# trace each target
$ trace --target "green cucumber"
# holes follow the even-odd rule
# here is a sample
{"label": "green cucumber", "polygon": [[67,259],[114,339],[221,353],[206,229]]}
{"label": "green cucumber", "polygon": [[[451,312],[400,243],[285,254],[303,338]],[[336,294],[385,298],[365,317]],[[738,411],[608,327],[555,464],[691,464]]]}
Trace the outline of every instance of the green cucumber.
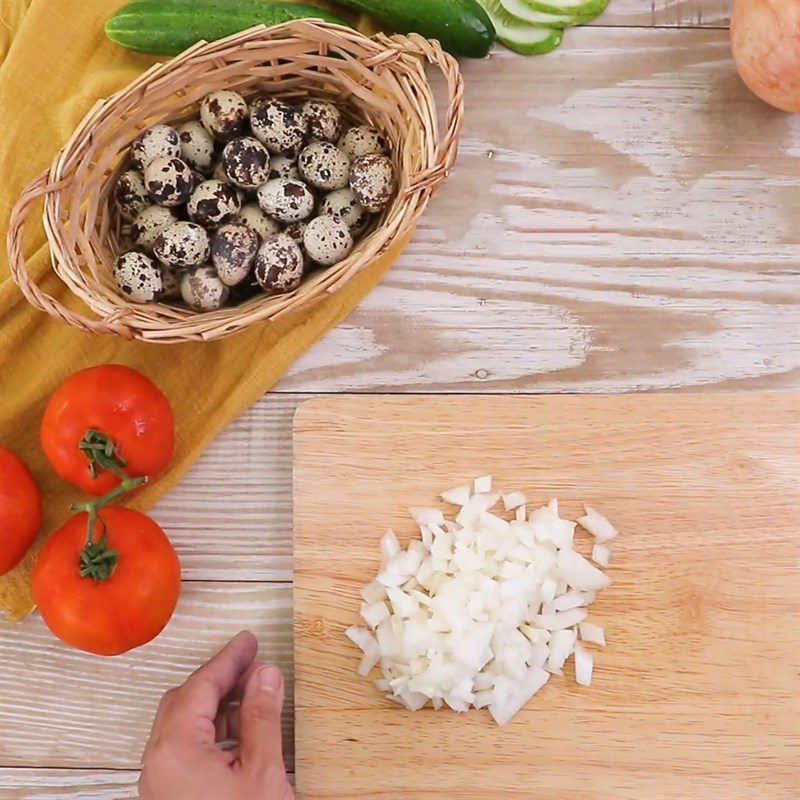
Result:
{"label": "green cucumber", "polygon": [[500,4],[509,14],[518,19],[534,26],[559,27],[566,27],[580,24],[581,19],[569,14],[553,14],[535,9],[524,0],[500,0]]}
{"label": "green cucumber", "polygon": [[497,39],[510,49],[522,55],[532,55],[550,52],[560,45],[563,35],[563,29],[546,27],[535,25],[522,21],[511,15],[502,7],[499,0],[479,0],[492,21],[497,34]]}
{"label": "green cucumber", "polygon": [[316,18],[345,25],[344,21],[330,13],[309,5],[259,0],[133,0],[109,18],[105,26],[105,33],[110,40],[132,50],[162,55],[175,55],[201,40],[214,41],[261,23],[270,26],[299,18]]}
{"label": "green cucumber", "polygon": [[495,38],[495,31],[489,18],[477,0],[336,0],[340,5],[369,16],[378,23],[401,33],[417,32],[426,38],[437,39],[445,50],[454,55],[481,58],[486,56]]}
{"label": "green cucumber", "polygon": [[610,0],[523,0],[523,2],[534,10],[557,15],[570,15],[578,19],[583,23],[590,21],[600,15],[606,8]]}

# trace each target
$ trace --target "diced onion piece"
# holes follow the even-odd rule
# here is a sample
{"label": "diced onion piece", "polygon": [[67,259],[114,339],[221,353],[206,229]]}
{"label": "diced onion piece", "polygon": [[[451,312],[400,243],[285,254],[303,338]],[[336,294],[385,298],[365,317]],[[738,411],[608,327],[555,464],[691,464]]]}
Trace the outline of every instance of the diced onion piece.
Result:
{"label": "diced onion piece", "polygon": [[361,589],[361,595],[365,602],[370,603],[378,602],[386,597],[385,587],[375,579]]}
{"label": "diced onion piece", "polygon": [[376,628],[380,623],[389,618],[389,610],[385,602],[381,601],[372,604],[364,603],[361,607],[361,616],[370,628]]}
{"label": "diced onion piece", "polygon": [[492,475],[488,475],[474,479],[474,493],[487,493],[492,491]]}
{"label": "diced onion piece", "polygon": [[606,647],[606,642],[603,628],[593,623],[586,621],[582,621],[578,627],[581,640],[591,643]]}
{"label": "diced onion piece", "polygon": [[463,506],[469,501],[471,494],[471,485],[463,485],[444,492],[439,496],[446,502],[454,505]]}
{"label": "diced onion piece", "polygon": [[401,552],[401,547],[396,536],[392,530],[387,530],[381,538],[380,547],[383,558],[387,561]]}
{"label": "diced onion piece", "polygon": [[410,511],[412,518],[420,525],[438,525],[440,526],[444,524],[444,517],[443,512],[439,509],[430,508],[412,507]]}
{"label": "diced onion piece", "polygon": [[610,582],[607,576],[595,567],[578,553],[571,549],[564,548],[559,550],[558,557],[558,566],[561,574],[571,588],[585,591],[605,588]]}
{"label": "diced onion piece", "polygon": [[618,535],[616,529],[604,516],[588,505],[584,505],[586,515],[578,518],[577,522],[594,536],[597,544],[602,544],[614,538]]}
{"label": "diced onion piece", "polygon": [[577,643],[575,647],[574,659],[575,661],[575,672],[576,682],[580,685],[588,687],[591,683],[593,668],[593,658],[590,652]]}
{"label": "diced onion piece", "polygon": [[611,550],[610,546],[603,544],[594,544],[592,552],[592,559],[595,563],[604,568],[608,568],[610,564]]}
{"label": "diced onion piece", "polygon": [[566,629],[555,632],[552,637],[550,643],[550,653],[547,662],[548,669],[553,670],[558,670],[562,669],[564,664],[573,651],[577,636],[576,632],[572,629]]}
{"label": "diced onion piece", "polygon": [[521,492],[510,492],[502,495],[503,504],[506,511],[510,511],[526,504],[527,500],[526,496]]}
{"label": "diced onion piece", "polygon": [[560,630],[571,627],[586,619],[589,611],[585,608],[574,608],[569,610],[545,614],[537,615],[535,621],[538,627],[553,631]]}
{"label": "diced onion piece", "polygon": [[345,635],[357,646],[363,651],[365,651],[374,639],[371,633],[366,629],[353,626],[345,629]]}
{"label": "diced onion piece", "polygon": [[555,598],[552,602],[552,606],[555,611],[564,611],[583,606],[588,605],[588,600],[586,594],[575,590],[571,590]]}

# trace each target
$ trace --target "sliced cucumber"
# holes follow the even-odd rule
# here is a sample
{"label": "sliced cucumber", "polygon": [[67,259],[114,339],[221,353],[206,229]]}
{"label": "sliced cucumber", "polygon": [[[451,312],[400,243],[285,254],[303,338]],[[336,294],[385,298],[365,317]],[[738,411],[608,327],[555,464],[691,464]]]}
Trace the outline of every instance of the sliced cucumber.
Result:
{"label": "sliced cucumber", "polygon": [[581,23],[588,22],[601,14],[607,6],[610,0],[523,0],[523,2],[534,10],[557,15],[570,15],[579,19]]}
{"label": "sliced cucumber", "polygon": [[478,0],[489,16],[495,28],[498,40],[513,51],[523,55],[530,55],[546,53],[555,49],[561,42],[563,35],[563,29],[538,26],[522,21],[510,14],[504,9],[499,0]]}
{"label": "sliced cucumber", "polygon": [[501,6],[511,15],[525,22],[535,26],[560,27],[566,27],[580,24],[581,19],[569,14],[553,14],[535,9],[524,0],[500,0]]}

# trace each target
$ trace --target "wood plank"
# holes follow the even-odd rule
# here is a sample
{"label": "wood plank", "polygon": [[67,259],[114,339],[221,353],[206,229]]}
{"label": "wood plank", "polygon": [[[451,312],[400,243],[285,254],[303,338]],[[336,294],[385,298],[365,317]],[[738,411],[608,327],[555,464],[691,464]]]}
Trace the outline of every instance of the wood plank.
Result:
{"label": "wood plank", "polygon": [[731,389],[797,387],[800,366],[798,284],[800,118],[771,110],[752,97],[734,72],[725,31],[582,28],[571,32],[562,48],[542,59],[522,59],[506,52],[464,64],[467,88],[466,115],[459,163],[423,219],[412,244],[383,281],[339,327],[293,365],[277,391],[607,392],[706,387]]}
{"label": "wood plank", "polygon": [[612,0],[604,13],[589,24],[596,26],[672,27],[687,28],[726,28],[729,24],[733,0]]}
{"label": "wood plank", "polygon": [[37,613],[20,625],[5,624],[0,642],[0,662],[2,666],[2,720],[0,724],[0,750],[3,766],[82,767],[136,769],[158,701],[165,690],[179,684],[240,629],[250,629],[257,635],[263,660],[278,662],[287,677],[288,697],[283,729],[290,766],[293,743],[291,652],[291,589],[288,585],[257,583],[216,583],[186,582],[176,614],[161,635],[150,644],[122,656],[104,659],[71,649],[52,638]]}
{"label": "wood plank", "polygon": [[[484,797],[627,800],[655,797],[737,800],[763,793],[776,800],[793,800],[800,791],[797,676],[800,665],[800,569],[800,396],[778,393],[531,398],[349,397],[318,399],[304,405],[295,418],[295,585],[296,773],[303,800]],[[606,512],[620,530],[610,573],[614,584],[592,606],[591,617],[605,628],[609,646],[597,655],[594,681],[588,691],[574,684],[571,663],[564,679],[554,679],[500,732],[485,712],[403,712],[355,674],[360,654],[342,632],[358,621],[359,591],[379,569],[378,538],[388,526],[403,540],[419,536],[407,507],[436,504],[437,492],[487,472],[495,475],[495,488],[522,489],[537,504],[557,495],[562,513],[573,520],[586,501]]]}
{"label": "wood plank", "polygon": [[77,798],[81,800],[131,800],[137,797],[138,770],[89,770],[67,769],[11,768],[0,768],[0,792],[4,800],[55,800],[68,797]]}
{"label": "wood plank", "polygon": [[[0,768],[0,788],[4,800],[56,800],[63,797],[77,797],[83,800],[130,800],[137,797],[138,770],[98,770],[18,768]],[[292,774],[289,781],[293,782]]]}

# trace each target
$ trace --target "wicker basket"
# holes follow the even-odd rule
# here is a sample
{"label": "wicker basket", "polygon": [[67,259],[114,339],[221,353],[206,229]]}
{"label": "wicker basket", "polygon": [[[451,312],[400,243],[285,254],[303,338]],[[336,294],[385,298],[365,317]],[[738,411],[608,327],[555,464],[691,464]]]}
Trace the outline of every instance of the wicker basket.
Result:
{"label": "wicker basket", "polygon": [[[261,25],[214,43],[199,43],[167,63],[157,64],[122,91],[94,105],[50,167],[25,189],[11,214],[7,241],[12,277],[32,306],[85,331],[165,343],[224,338],[257,323],[306,308],[327,294],[335,291],[411,230],[433,194],[454,163],[463,113],[463,86],[457,63],[434,42],[413,34],[407,37],[379,35],[370,38],[344,27],[320,22],[296,21],[268,28]],[[110,199],[117,176],[124,168],[128,146],[141,130],[156,123],[179,121],[196,115],[201,99],[210,91],[231,88],[249,96],[262,91],[294,102],[311,96],[338,100],[353,119],[379,127],[390,140],[399,182],[397,195],[371,232],[359,241],[349,256],[334,266],[308,276],[297,290],[284,296],[258,296],[240,305],[202,314],[170,304],[134,304],[119,295],[110,268],[120,251],[121,223]],[[27,274],[22,249],[25,220],[38,198],[45,195],[43,221],[55,273],[100,319],[93,319],[74,313],[43,292]],[[425,60],[440,68],[447,84],[448,106],[443,129],[440,134],[433,95],[425,73]]]}

